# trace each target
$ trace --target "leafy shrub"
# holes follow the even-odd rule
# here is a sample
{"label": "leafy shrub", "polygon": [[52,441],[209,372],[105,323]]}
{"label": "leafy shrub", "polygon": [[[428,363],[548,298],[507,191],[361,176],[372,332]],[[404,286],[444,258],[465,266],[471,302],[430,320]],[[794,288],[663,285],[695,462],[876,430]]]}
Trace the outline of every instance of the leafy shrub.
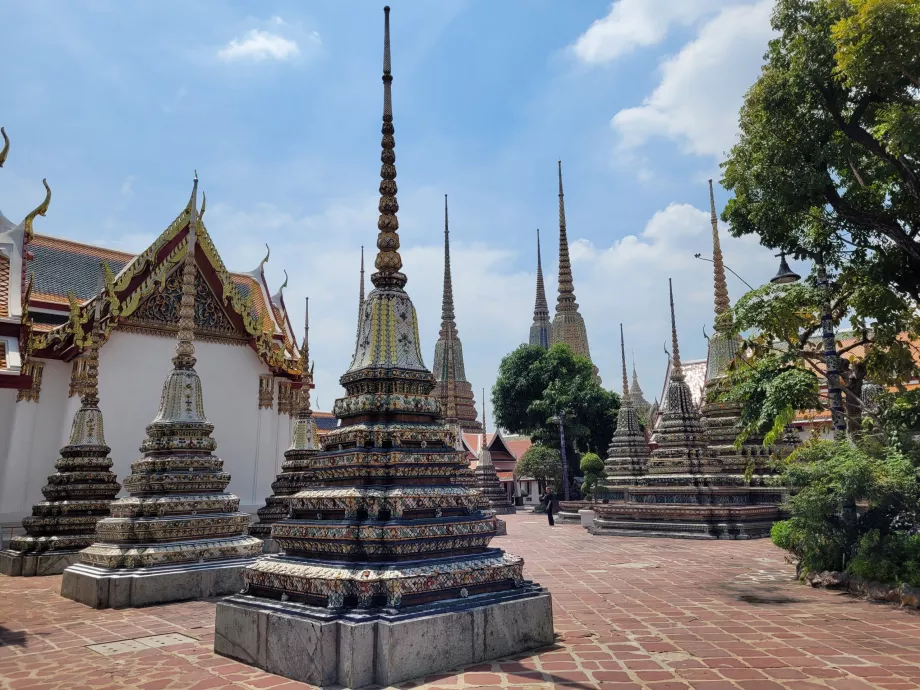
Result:
{"label": "leafy shrub", "polygon": [[879,530],[871,530],[860,538],[855,557],[851,562],[848,571],[854,575],[870,580],[888,583],[906,583],[920,588],[920,534],[912,534],[904,532],[897,532],[882,536]]}
{"label": "leafy shrub", "polygon": [[604,474],[604,463],[597,454],[589,452],[583,455],[580,462],[580,468],[584,476],[584,481],[581,487],[581,493],[587,499],[593,499],[595,489],[599,480]]}

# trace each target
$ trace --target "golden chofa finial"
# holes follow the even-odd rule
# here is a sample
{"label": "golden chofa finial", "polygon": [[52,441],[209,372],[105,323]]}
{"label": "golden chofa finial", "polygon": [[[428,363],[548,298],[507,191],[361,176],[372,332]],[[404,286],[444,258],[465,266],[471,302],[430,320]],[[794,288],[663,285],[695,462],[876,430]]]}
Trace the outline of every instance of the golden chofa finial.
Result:
{"label": "golden chofa finial", "polygon": [[34,235],[33,228],[33,220],[39,215],[44,217],[50,205],[51,195],[51,190],[45,178],[42,182],[46,191],[45,197],[41,204],[26,216],[23,222],[24,228],[24,237],[23,242],[24,246],[32,240]]}
{"label": "golden chofa finial", "polygon": [[4,167],[3,166],[7,158],[10,146],[10,141],[3,127],[0,127],[0,133],[4,142],[3,148],[0,152],[0,167]]}
{"label": "golden chofa finial", "polygon": [[395,159],[395,144],[393,120],[391,88],[392,81],[390,51],[389,16],[390,9],[387,5],[384,9],[385,16],[383,70],[384,97],[382,135],[381,174],[378,228],[379,232],[377,240],[378,254],[375,261],[377,272],[372,275],[371,280],[377,288],[390,287],[402,288],[406,282],[406,276],[400,272],[402,263],[399,251],[398,222],[396,214],[398,210]]}

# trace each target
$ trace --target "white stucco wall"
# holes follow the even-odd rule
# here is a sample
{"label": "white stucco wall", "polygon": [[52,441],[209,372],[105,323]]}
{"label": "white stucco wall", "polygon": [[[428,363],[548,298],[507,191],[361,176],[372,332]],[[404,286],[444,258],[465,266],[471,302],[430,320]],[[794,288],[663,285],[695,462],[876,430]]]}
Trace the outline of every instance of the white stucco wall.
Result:
{"label": "white stucco wall", "polygon": [[[290,425],[289,416],[277,414],[277,389],[273,410],[258,409],[259,376],[269,372],[249,347],[196,341],[197,371],[202,379],[205,412],[213,424],[218,453],[232,478],[228,491],[240,497],[242,509],[252,512],[263,504],[280,465],[281,455],[286,448]],[[45,366],[39,404],[15,401],[15,391],[0,390],[0,522],[22,518],[41,497],[41,489],[69,435],[73,413],[79,405],[78,398],[67,398],[71,364],[49,361]],[[104,416],[105,435],[119,482],[130,472],[131,462],[139,457],[138,449],[145,436],[145,428],[156,416],[164,379],[172,367],[175,339],[115,331],[100,352],[100,406]]]}

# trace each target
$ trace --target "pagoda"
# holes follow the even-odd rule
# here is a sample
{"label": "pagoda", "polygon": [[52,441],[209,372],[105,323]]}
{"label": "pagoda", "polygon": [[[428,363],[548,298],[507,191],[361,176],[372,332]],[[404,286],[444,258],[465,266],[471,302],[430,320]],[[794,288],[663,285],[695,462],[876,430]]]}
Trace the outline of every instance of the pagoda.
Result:
{"label": "pagoda", "polygon": [[628,395],[639,418],[647,427],[651,420],[652,405],[645,398],[640,385],[634,362],[633,363],[631,384],[627,393],[624,389],[624,395]]}
{"label": "pagoda", "polygon": [[622,323],[620,324],[623,392],[615,431],[608,449],[605,465],[605,477],[600,481],[596,496],[604,501],[621,501],[625,499],[625,487],[635,482],[635,477],[645,474],[648,468],[649,450],[645,435],[640,425],[639,414],[629,386],[625,357],[625,346]]}
{"label": "pagoda", "polygon": [[16,576],[60,574],[64,569],[77,561],[80,551],[94,543],[96,522],[109,514],[109,508],[120,488],[111,469],[113,463],[109,455],[110,449],[105,443],[102,412],[99,407],[99,391],[98,372],[101,331],[100,301],[97,299],[94,321],[84,365],[80,391],[81,405],[73,418],[69,442],[61,450],[61,456],[55,463],[56,473],[48,477],[48,483],[42,490],[45,500],[32,506],[32,514],[22,521],[26,534],[12,539],[8,550],[0,552],[0,573]]}
{"label": "pagoda", "polygon": [[481,505],[484,509],[491,511],[496,514],[510,514],[516,512],[498,478],[497,472],[492,461],[491,453],[488,447],[488,436],[486,431],[485,391],[483,389],[483,407],[482,438],[477,465],[474,471],[477,486],[482,494]]}
{"label": "pagoda", "polygon": [[318,432],[310,404],[310,391],[313,387],[313,370],[309,361],[309,298],[306,298],[305,329],[301,355],[303,375],[301,388],[295,392],[295,415],[291,428],[289,448],[285,451],[280,473],[272,484],[273,494],[267,498],[265,506],[257,510],[258,521],[249,528],[250,535],[263,539],[263,552],[272,553],[277,551],[277,546],[271,538],[271,525],[289,515],[288,498],[311,484],[312,476],[309,465],[311,458],[319,451],[318,442]]}
{"label": "pagoda", "polygon": [[537,270],[536,293],[533,322],[529,336],[529,345],[536,345],[548,349],[552,340],[552,325],[550,320],[547,300],[545,292],[542,268],[539,229],[537,229]]}
{"label": "pagoda", "polygon": [[669,282],[672,347],[672,358],[664,400],[651,441],[653,448],[649,456],[646,472],[623,484],[623,501],[596,506],[592,533],[599,534],[717,539],[742,539],[766,536],[779,513],[778,504],[782,499],[782,490],[752,487],[742,474],[723,471],[722,460],[707,447],[706,429],[683,374],[679,350],[672,289]]}
{"label": "pagoda", "polygon": [[471,384],[466,380],[462,346],[456,327],[451,275],[447,195],[445,195],[444,218],[444,270],[442,308],[442,320],[434,355],[435,395],[440,402],[445,420],[453,426],[459,425],[461,430],[475,432],[482,428],[478,421]]}
{"label": "pagoda", "polygon": [[292,517],[273,524],[272,535],[284,553],[263,557],[244,571],[245,592],[217,604],[215,651],[286,677],[312,684],[358,687],[373,683],[386,685],[551,644],[553,635],[550,593],[522,578],[523,560],[488,545],[495,533],[494,519],[477,508],[475,492],[451,480],[466,463],[465,453],[456,449],[455,431],[443,422],[432,375],[422,361],[415,308],[404,288],[408,278],[401,270],[390,68],[389,8],[385,8],[383,75],[384,97],[376,271],[370,279],[375,288],[366,296],[353,361],[340,381],[347,393],[333,407],[341,425],[322,438],[322,451],[309,461],[317,483],[290,497]]}
{"label": "pagoda", "polygon": [[202,222],[197,210],[197,174],[188,207],[189,217],[186,253],[181,269],[180,319],[172,370],[164,383],[158,415],[146,428],[147,436],[140,448],[144,456],[134,462],[122,485],[131,496],[112,502],[109,516],[96,523],[95,543],[81,552],[79,562],[64,571],[61,595],[96,608],[122,608],[226,594],[242,588],[241,570],[262,550],[261,540],[246,534],[250,515],[238,511],[240,499],[224,491],[231,480],[220,458],[213,455],[217,443],[211,437],[214,428],[204,413],[201,381],[194,367],[196,362],[194,340],[195,313],[196,237]]}

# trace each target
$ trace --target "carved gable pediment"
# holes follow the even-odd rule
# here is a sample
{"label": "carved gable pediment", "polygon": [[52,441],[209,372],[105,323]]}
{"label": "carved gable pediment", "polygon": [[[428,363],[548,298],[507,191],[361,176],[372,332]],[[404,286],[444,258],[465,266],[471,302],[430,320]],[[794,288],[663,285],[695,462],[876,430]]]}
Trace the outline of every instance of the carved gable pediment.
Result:
{"label": "carved gable pediment", "polygon": [[[177,270],[167,277],[163,284],[144,300],[126,320],[124,325],[131,329],[153,330],[174,333],[178,330],[179,313],[181,298],[181,272]],[[214,294],[199,270],[195,280],[196,295],[195,304],[195,318],[196,336],[232,340],[246,340],[249,336],[235,327],[218,299]]]}

